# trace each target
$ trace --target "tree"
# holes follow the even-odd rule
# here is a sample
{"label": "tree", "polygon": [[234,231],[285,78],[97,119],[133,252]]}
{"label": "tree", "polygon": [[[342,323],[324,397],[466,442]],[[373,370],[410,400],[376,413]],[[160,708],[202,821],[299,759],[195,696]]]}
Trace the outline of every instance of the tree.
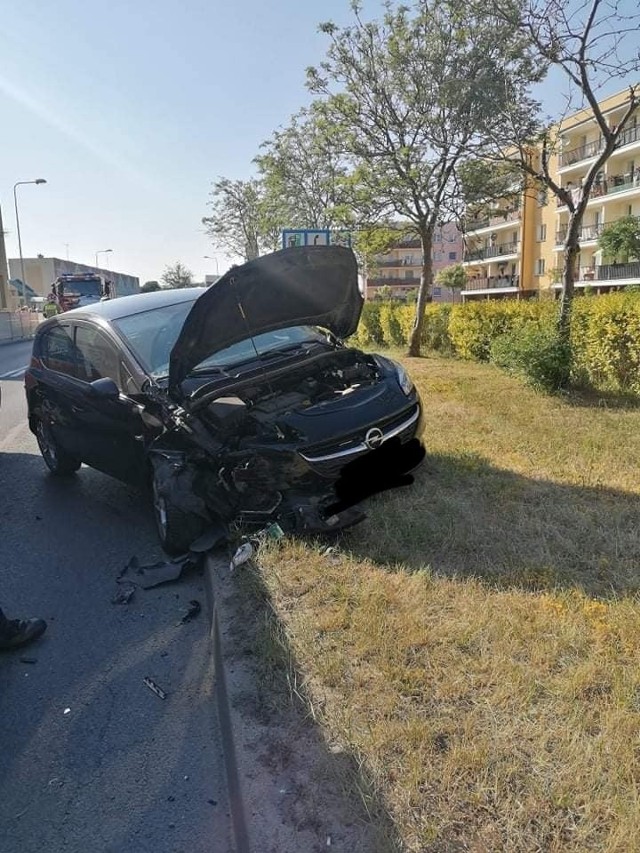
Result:
{"label": "tree", "polygon": [[[580,0],[576,3],[568,3],[564,0],[524,0],[519,10],[508,0],[494,0],[493,8],[497,16],[524,35],[542,66],[555,69],[563,74],[569,85],[566,114],[577,106],[589,109],[596,121],[601,137],[601,145],[582,180],[581,187],[571,191],[557,181],[552,170],[554,156],[558,153],[562,122],[549,127],[535,120],[512,108],[518,101],[518,96],[504,102],[502,133],[495,136],[496,156],[508,160],[519,168],[532,188],[548,189],[569,211],[569,220],[563,245],[563,275],[558,329],[561,340],[568,346],[569,341],[576,261],[580,250],[580,231],[584,214],[597,176],[612,153],[640,102],[640,86],[630,85],[627,107],[616,125],[610,125],[598,101],[598,92],[602,87],[640,71],[640,58],[635,46],[640,19],[640,12],[623,13],[620,0]],[[628,45],[633,50],[630,56],[624,55]]]}
{"label": "tree", "polygon": [[462,291],[466,286],[467,282],[467,278],[465,270],[462,264],[455,264],[441,269],[436,275],[436,283],[453,291]]}
{"label": "tree", "polygon": [[511,23],[482,8],[474,16],[465,0],[423,0],[413,9],[388,5],[381,21],[363,22],[358,2],[352,4],[355,22],[343,28],[327,22],[319,28],[331,39],[326,60],[317,68],[308,69],[308,88],[323,99],[316,107],[340,140],[352,169],[352,180],[371,211],[409,221],[420,238],[423,258],[421,279],[409,349],[410,355],[419,355],[424,315],[432,284],[432,245],[434,230],[455,195],[455,170],[470,152],[480,156],[488,127],[497,134],[500,108],[508,90],[511,95],[522,79],[537,78],[523,43]]}
{"label": "tree", "polygon": [[188,287],[192,285],[193,275],[191,271],[179,261],[174,264],[166,266],[161,278],[164,288],[169,289],[174,289]]}
{"label": "tree", "polygon": [[212,212],[209,217],[204,217],[202,221],[214,245],[248,261],[257,257],[265,251],[270,252],[278,248],[282,226],[273,216],[273,210],[268,210],[265,201],[263,184],[257,178],[245,181],[220,178],[214,183],[209,204]]}
{"label": "tree", "polygon": [[261,147],[264,152],[255,158],[262,180],[265,210],[273,221],[285,223],[284,227],[318,229],[344,228],[353,224],[353,211],[349,204],[348,173],[335,139],[313,106],[292,116],[287,126],[275,132]]}
{"label": "tree", "polygon": [[599,248],[603,251],[604,255],[614,263],[627,263],[632,260],[640,260],[640,217],[629,215],[618,220],[605,227],[598,241]]}
{"label": "tree", "polygon": [[153,292],[157,291],[161,289],[159,282],[154,280],[151,280],[146,282],[141,286],[140,291],[145,293],[148,292]]}

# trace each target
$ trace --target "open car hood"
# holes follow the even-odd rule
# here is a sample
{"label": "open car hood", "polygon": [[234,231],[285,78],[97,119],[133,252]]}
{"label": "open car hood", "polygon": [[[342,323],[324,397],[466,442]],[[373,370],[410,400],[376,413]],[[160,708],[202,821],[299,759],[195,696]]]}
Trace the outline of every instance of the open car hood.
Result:
{"label": "open car hood", "polygon": [[287,248],[232,268],[197,299],[186,319],[170,355],[169,388],[176,389],[193,368],[215,353],[237,342],[265,332],[298,325],[316,325],[329,330],[342,339],[355,332],[361,313],[363,300],[358,288],[356,259],[351,249],[337,246]]}

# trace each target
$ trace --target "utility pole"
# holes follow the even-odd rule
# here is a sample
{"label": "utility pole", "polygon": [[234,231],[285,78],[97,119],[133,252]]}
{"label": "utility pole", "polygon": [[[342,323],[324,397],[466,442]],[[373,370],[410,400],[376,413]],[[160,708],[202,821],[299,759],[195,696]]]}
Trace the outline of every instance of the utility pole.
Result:
{"label": "utility pole", "polygon": [[6,310],[8,307],[8,268],[2,218],[2,212],[0,207],[0,310]]}

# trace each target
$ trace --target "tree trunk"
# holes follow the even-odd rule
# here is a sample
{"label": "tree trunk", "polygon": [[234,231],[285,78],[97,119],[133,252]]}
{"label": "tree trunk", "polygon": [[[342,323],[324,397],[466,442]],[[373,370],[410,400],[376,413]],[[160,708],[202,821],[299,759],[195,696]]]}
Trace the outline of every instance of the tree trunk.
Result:
{"label": "tree trunk", "polygon": [[414,323],[409,342],[408,355],[418,358],[421,354],[421,340],[425,317],[425,307],[430,300],[433,270],[432,257],[433,225],[419,227],[423,258],[420,284],[416,306],[416,311]]}
{"label": "tree trunk", "polygon": [[582,220],[574,216],[573,221],[569,225],[563,251],[563,269],[562,286],[558,324],[558,331],[561,342],[568,346],[570,341],[571,319],[571,314],[574,291],[574,285],[576,269],[576,261],[580,251],[579,238],[579,224]]}

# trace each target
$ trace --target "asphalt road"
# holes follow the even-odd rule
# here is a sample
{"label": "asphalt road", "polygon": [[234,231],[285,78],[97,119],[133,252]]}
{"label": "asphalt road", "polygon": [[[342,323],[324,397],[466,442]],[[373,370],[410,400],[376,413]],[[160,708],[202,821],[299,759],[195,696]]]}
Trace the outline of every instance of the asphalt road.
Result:
{"label": "asphalt road", "polygon": [[[84,467],[68,480],[56,480],[47,473],[26,423],[22,372],[29,359],[30,343],[0,346],[0,605],[10,617],[42,616],[50,623],[44,638],[21,651],[0,653],[0,849],[3,853],[88,852],[226,853],[233,850],[218,726],[213,698],[214,682],[208,638],[209,627],[203,578],[198,575],[146,591],[138,589],[129,604],[112,604],[118,573],[134,554],[145,564],[161,559],[146,499],[126,486]],[[191,622],[179,623],[191,599],[199,599],[203,612]],[[163,701],[143,683],[149,675],[168,695]]]}

